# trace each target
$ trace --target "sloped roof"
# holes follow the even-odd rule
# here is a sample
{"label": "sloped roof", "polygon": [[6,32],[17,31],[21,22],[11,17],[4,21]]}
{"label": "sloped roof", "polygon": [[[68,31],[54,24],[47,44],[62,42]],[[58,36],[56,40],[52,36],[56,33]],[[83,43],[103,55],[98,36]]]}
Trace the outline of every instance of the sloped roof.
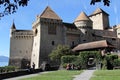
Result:
{"label": "sloped roof", "polygon": [[54,19],[61,20],[61,18],[48,6],[46,8],[40,16],[42,18],[47,18]]}
{"label": "sloped roof", "polygon": [[14,22],[13,23],[11,29],[16,29]]}
{"label": "sloped roof", "polygon": [[100,8],[98,8],[89,16],[95,15],[101,13],[105,13],[103,14],[109,15],[109,14],[105,12],[105,11]]}
{"label": "sloped roof", "polygon": [[96,36],[106,37],[113,38],[117,38],[116,32],[115,31],[103,30],[94,30],[95,37]]}
{"label": "sloped roof", "polygon": [[84,20],[90,20],[88,16],[83,12],[81,12],[79,16],[76,18],[74,22]]}
{"label": "sloped roof", "polygon": [[73,51],[77,51],[88,50],[92,49],[105,48],[110,47],[114,48],[114,46],[110,44],[105,40],[100,40],[102,41],[97,41],[86,43],[80,44],[76,46],[76,47],[71,50]]}

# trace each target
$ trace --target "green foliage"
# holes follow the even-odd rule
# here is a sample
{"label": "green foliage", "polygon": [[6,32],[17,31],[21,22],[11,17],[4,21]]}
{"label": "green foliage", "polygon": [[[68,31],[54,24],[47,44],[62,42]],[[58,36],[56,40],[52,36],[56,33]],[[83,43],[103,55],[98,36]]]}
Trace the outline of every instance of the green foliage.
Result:
{"label": "green foliage", "polygon": [[15,71],[16,67],[12,66],[6,66],[4,67],[0,67],[0,73],[7,72]]}
{"label": "green foliage", "polygon": [[77,56],[73,55],[69,56],[71,55],[66,56],[62,56],[61,61],[64,68],[65,68],[68,63],[73,64],[76,66],[80,66],[83,70],[84,69],[88,68],[88,59],[91,57],[95,58],[96,62],[100,60],[101,59],[101,55],[100,55],[99,51],[84,51],[79,53],[81,54]]}
{"label": "green foliage", "polygon": [[55,49],[51,52],[49,56],[51,60],[55,61],[58,60],[60,61],[61,57],[65,55],[71,55],[72,53],[72,52],[68,46],[63,45],[59,45],[55,48],[57,49]]}
{"label": "green foliage", "polygon": [[100,61],[101,57],[101,55],[99,51],[84,51],[80,52],[80,56],[79,54],[81,61],[81,68],[86,69],[88,66],[88,60],[91,56],[92,57],[96,59],[96,62]]}
{"label": "green foliage", "polygon": [[68,56],[63,56],[61,57],[61,61],[63,68],[66,68],[67,64],[69,63],[77,65],[76,62],[78,58],[78,56],[72,55],[66,55]]}
{"label": "green foliage", "polygon": [[72,55],[73,56],[67,55],[69,56],[62,56],[61,61],[63,63],[71,63],[75,61],[76,61],[77,57],[78,56]]}
{"label": "green foliage", "polygon": [[115,67],[120,66],[120,59],[115,59],[113,63],[114,68]]}
{"label": "green foliage", "polygon": [[102,66],[103,68],[101,69],[105,69],[104,67],[106,67],[106,69],[112,69],[113,69],[114,65],[115,67],[114,60],[117,59],[118,59],[118,55],[108,54],[110,55],[105,55],[102,63],[104,65]]}
{"label": "green foliage", "polygon": [[103,67],[102,65],[102,70],[106,70],[107,68],[107,61],[105,59],[102,61]]}

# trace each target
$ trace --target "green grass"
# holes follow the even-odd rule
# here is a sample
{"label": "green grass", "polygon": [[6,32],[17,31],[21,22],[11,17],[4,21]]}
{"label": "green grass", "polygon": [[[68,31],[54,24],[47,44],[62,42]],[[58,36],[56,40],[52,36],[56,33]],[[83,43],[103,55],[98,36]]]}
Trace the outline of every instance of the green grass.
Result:
{"label": "green grass", "polygon": [[120,70],[97,70],[99,71],[95,71],[93,77],[89,80],[120,80]]}
{"label": "green grass", "polygon": [[75,75],[79,74],[83,71],[79,71],[75,70],[76,71],[72,70],[71,71],[65,70],[57,70],[59,71],[54,71],[42,74],[41,74],[37,76],[24,79],[21,80],[72,80],[74,76]]}

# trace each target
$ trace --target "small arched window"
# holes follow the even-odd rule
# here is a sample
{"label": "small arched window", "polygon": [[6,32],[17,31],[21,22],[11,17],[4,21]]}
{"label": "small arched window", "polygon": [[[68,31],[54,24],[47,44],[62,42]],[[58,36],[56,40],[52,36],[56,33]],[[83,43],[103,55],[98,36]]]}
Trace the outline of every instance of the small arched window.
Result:
{"label": "small arched window", "polygon": [[55,45],[55,41],[52,41],[52,45],[54,46]]}
{"label": "small arched window", "polygon": [[35,29],[35,37],[37,35],[38,31],[39,30]]}

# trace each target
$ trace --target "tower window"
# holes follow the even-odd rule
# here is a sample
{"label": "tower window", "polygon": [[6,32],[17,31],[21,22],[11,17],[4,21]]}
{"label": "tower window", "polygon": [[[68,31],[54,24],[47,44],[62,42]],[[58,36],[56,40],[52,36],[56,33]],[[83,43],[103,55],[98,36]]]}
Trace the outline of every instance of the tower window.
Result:
{"label": "tower window", "polygon": [[72,46],[74,46],[74,41],[72,41]]}
{"label": "tower window", "polygon": [[114,38],[112,38],[112,40],[117,40]]}
{"label": "tower window", "polygon": [[52,45],[54,46],[55,45],[55,41],[52,41]]}
{"label": "tower window", "polygon": [[85,42],[86,42],[86,40],[82,40]]}
{"label": "tower window", "polygon": [[35,37],[37,35],[38,31],[39,30],[35,29]]}
{"label": "tower window", "polygon": [[54,34],[55,36],[56,32],[56,26],[54,25],[49,25],[48,28],[48,34]]}

